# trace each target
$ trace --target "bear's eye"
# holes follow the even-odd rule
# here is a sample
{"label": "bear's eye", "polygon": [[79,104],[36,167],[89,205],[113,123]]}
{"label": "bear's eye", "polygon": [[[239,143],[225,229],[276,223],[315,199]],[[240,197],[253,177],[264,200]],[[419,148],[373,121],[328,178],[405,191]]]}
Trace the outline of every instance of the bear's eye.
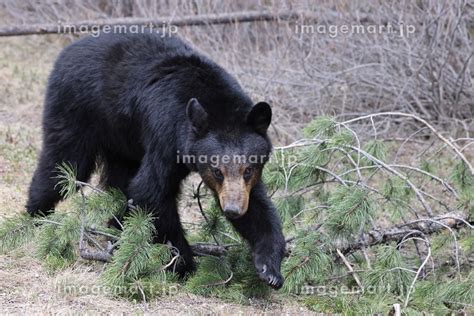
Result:
{"label": "bear's eye", "polygon": [[254,169],[251,166],[247,167],[244,171],[244,175],[243,173],[244,179],[249,180],[252,174],[253,170]]}
{"label": "bear's eye", "polygon": [[221,171],[219,169],[215,168],[213,168],[212,171],[214,177],[218,179],[223,179],[223,175]]}

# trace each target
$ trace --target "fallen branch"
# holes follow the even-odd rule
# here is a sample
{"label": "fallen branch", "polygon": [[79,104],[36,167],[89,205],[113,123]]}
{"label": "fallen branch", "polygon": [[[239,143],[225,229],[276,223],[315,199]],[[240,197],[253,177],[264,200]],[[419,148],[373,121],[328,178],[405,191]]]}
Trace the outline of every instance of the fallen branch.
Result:
{"label": "fallen branch", "polygon": [[419,232],[425,235],[436,233],[448,228],[456,228],[464,226],[473,227],[462,214],[450,213],[443,215],[425,219],[419,219],[384,230],[371,230],[363,234],[361,238],[357,242],[353,243],[340,251],[345,254],[351,253],[359,250],[363,248],[400,240],[408,234],[415,232]]}
{"label": "fallen branch", "polygon": [[350,274],[352,275],[358,286],[361,290],[363,290],[363,286],[359,278],[352,267],[350,263],[338,248],[336,251],[338,255],[342,260],[348,269]]}
{"label": "fallen branch", "polygon": [[[401,240],[405,235],[418,233],[428,235],[436,233],[446,229],[467,226],[470,228],[474,228],[462,215],[455,213],[450,213],[445,215],[424,219],[419,219],[384,230],[371,230],[363,234],[359,240],[340,250],[341,253],[345,255],[359,250],[377,245]],[[237,244],[220,245],[201,243],[190,245],[195,256],[210,256],[221,257],[226,255],[230,247],[234,246]],[[112,255],[109,248],[103,251],[91,250],[86,249],[80,241],[80,255],[83,259],[110,262]],[[288,243],[295,239],[289,238]]]}
{"label": "fallen branch", "polygon": [[232,245],[219,245],[209,244],[200,243],[192,245],[191,246],[191,247],[195,256],[213,256],[220,257],[224,256]]}
{"label": "fallen branch", "polygon": [[105,250],[104,251],[98,250],[93,250],[89,249],[84,246],[79,248],[79,253],[81,258],[87,260],[99,261],[104,262],[110,262],[112,258],[112,254]]}
{"label": "fallen branch", "polygon": [[197,26],[215,24],[223,24],[264,21],[292,20],[302,16],[303,12],[289,11],[274,13],[263,11],[248,11],[243,12],[197,15],[185,16],[178,18],[169,17],[147,18],[118,18],[103,20],[91,20],[79,21],[72,23],[64,23],[60,22],[53,24],[14,25],[0,28],[0,37],[5,36],[35,35],[50,34],[69,34],[83,32],[100,31],[113,25],[124,25],[122,26],[142,25],[150,28],[147,31],[154,28],[161,29],[165,26]]}
{"label": "fallen branch", "polygon": [[[407,308],[409,301],[410,295],[413,291],[415,287],[416,282],[419,277],[421,272],[422,272],[424,267],[428,262],[428,261],[431,257],[431,249],[430,242],[425,239],[415,238],[426,243],[428,251],[428,253],[422,263],[419,267],[413,280],[407,292],[407,293],[404,304],[404,308]],[[405,243],[408,240],[404,240]]]}
{"label": "fallen branch", "polygon": [[[81,234],[81,238],[79,244],[79,254],[82,259],[89,260],[105,262],[111,262],[113,255],[112,251],[113,247],[108,247],[104,250],[93,250],[86,247],[83,234]],[[203,244],[199,244],[191,245],[194,256],[210,256],[221,257],[227,254],[228,249],[233,245],[223,245]]]}

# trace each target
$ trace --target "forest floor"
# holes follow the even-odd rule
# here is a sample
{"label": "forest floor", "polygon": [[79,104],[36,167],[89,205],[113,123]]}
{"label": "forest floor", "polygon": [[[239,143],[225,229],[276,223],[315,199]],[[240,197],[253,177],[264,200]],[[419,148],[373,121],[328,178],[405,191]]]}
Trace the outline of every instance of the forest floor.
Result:
{"label": "forest floor", "polygon": [[[29,245],[6,255],[0,255],[0,299],[1,313],[86,313],[90,312],[113,313],[129,312],[138,313],[164,313],[205,314],[215,313],[224,314],[257,314],[268,313],[291,314],[307,314],[312,313],[304,307],[274,292],[268,300],[253,300],[244,305],[232,303],[212,298],[201,297],[178,290],[176,295],[162,297],[143,304],[113,297],[102,292],[97,280],[102,266],[81,262],[63,271],[51,273],[33,256],[33,245]],[[31,36],[19,38],[0,38],[0,199],[2,203],[0,209],[0,221],[6,218],[24,211],[29,183],[36,164],[36,159],[41,147],[41,120],[45,88],[48,75],[52,68],[54,60],[67,41],[63,38],[56,36]],[[199,214],[196,207],[185,201],[182,208],[183,221],[193,221]],[[73,285],[76,291],[64,291],[65,286]]]}

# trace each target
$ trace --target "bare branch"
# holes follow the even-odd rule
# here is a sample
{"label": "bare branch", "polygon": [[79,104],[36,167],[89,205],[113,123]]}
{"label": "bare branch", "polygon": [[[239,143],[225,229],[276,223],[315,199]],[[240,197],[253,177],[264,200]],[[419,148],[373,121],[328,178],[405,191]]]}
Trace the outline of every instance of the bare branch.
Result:
{"label": "bare branch", "polygon": [[50,34],[58,34],[102,30],[105,26],[118,25],[128,26],[135,25],[141,25],[151,27],[162,27],[163,25],[186,26],[194,26],[216,24],[224,24],[263,21],[291,20],[301,17],[303,13],[294,11],[287,11],[279,13],[275,13],[262,11],[249,11],[245,12],[241,12],[214,14],[196,15],[185,16],[180,18],[169,17],[149,18],[119,18],[103,20],[91,20],[79,21],[63,25],[62,23],[52,24],[14,25],[0,28],[0,37],[5,36],[35,35]]}
{"label": "bare branch", "polygon": [[363,234],[363,238],[341,250],[345,254],[354,252],[363,248],[381,244],[400,240],[405,236],[413,231],[417,231],[427,235],[433,234],[441,231],[447,228],[455,228],[465,226],[472,228],[472,226],[467,220],[466,216],[456,213],[452,213],[430,218],[416,220],[389,228],[382,230],[371,230]]}

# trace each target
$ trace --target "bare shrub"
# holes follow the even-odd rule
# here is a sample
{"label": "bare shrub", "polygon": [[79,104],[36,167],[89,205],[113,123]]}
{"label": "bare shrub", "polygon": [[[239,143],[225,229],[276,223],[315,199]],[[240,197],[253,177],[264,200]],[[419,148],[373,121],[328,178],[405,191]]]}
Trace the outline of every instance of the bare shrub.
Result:
{"label": "bare shrub", "polygon": [[[472,61],[473,52],[472,35],[473,6],[466,1],[453,0],[391,1],[317,1],[302,0],[294,1],[213,1],[209,0],[183,1],[91,1],[22,1],[5,0],[2,7],[9,23],[36,23],[55,22],[59,19],[69,22],[85,19],[102,19],[127,16],[145,17],[198,15],[212,13],[264,10],[277,13],[288,10],[302,12],[301,18],[295,21],[240,23],[235,24],[181,27],[179,33],[238,77],[254,98],[271,100],[276,109],[274,132],[283,142],[298,138],[298,130],[315,115],[326,114],[349,117],[383,111],[401,111],[419,115],[446,130],[463,131],[467,134],[473,130],[474,96]],[[365,27],[365,32],[342,34],[341,28],[345,25],[349,28],[359,25]],[[414,130],[411,125],[401,125],[393,122],[398,132],[409,133]],[[392,26],[392,32],[369,32],[369,26],[381,27]],[[301,32],[301,26],[318,28],[326,27],[326,31]],[[407,27],[415,28],[414,34],[407,34]],[[329,30],[329,26],[339,30],[337,35]]]}

